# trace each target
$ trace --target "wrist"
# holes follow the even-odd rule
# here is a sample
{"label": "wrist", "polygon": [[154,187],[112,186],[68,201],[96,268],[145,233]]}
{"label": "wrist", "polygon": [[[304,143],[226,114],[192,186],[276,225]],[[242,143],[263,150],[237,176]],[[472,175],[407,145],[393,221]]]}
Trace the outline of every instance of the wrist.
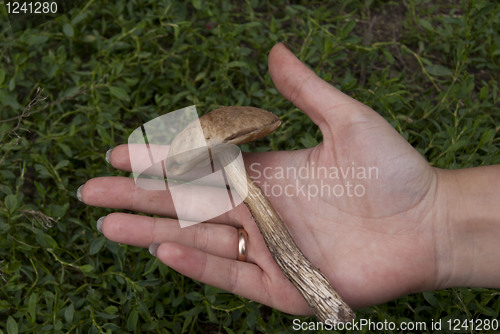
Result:
{"label": "wrist", "polygon": [[491,166],[457,170],[437,170],[438,185],[436,206],[439,213],[434,229],[437,265],[437,273],[436,288],[461,287],[500,287],[500,258],[498,254],[500,250],[500,166]]}

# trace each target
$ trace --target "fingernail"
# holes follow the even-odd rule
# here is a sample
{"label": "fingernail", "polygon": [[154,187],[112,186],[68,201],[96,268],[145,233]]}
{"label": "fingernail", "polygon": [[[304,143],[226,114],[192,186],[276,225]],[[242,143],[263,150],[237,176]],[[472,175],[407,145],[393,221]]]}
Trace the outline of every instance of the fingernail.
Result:
{"label": "fingernail", "polygon": [[111,164],[110,160],[112,151],[114,149],[110,149],[106,152],[105,159],[108,164]]}
{"label": "fingernail", "polygon": [[156,257],[157,257],[157,250],[160,245],[159,243],[154,243],[149,246],[149,250],[150,254]]}
{"label": "fingernail", "polygon": [[104,217],[101,217],[97,220],[96,225],[96,229],[97,227],[98,231],[102,233],[102,229],[103,223],[106,217],[107,216],[102,216]]}
{"label": "fingernail", "polygon": [[82,197],[82,190],[84,186],[85,185],[81,185],[77,190],[76,195],[79,201],[83,202]]}

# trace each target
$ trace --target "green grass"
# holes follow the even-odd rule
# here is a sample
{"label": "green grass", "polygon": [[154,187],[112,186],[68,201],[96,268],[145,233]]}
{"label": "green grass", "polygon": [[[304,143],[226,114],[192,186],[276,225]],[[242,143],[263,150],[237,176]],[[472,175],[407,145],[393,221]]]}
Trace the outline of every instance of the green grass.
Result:
{"label": "green grass", "polygon": [[[290,48],[325,80],[380,112],[434,166],[451,169],[500,163],[500,5],[487,1],[373,1],[300,2],[251,0],[239,2],[115,0],[87,2],[55,20],[18,34],[12,34],[0,4],[0,333],[203,333],[293,332],[291,316],[185,278],[152,258],[146,250],[109,242],[95,229],[95,220],[112,211],[85,206],[74,197],[77,188],[91,177],[120,174],[104,163],[105,150],[125,142],[133,129],[165,112],[193,104],[205,112],[219,105],[254,105],[275,112],[287,125],[269,139],[244,148],[250,150],[291,150],[315,145],[322,137],[314,124],[277,93],[267,72],[267,54],[274,43],[285,40]],[[430,321],[434,319],[499,319],[500,305],[499,290],[461,288],[410,295],[382,305],[359,310],[357,316],[377,321]]]}

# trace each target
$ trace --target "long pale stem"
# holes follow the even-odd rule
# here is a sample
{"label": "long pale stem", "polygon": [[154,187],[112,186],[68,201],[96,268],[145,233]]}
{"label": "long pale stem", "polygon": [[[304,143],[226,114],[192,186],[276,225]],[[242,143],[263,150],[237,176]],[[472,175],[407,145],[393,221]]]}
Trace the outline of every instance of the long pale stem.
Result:
{"label": "long pale stem", "polygon": [[323,273],[312,264],[302,253],[293,240],[288,230],[268,199],[257,185],[252,180],[242,165],[237,163],[228,155],[222,153],[218,156],[224,167],[226,173],[233,186],[244,201],[258,226],[268,248],[273,258],[284,274],[299,291],[320,321],[327,322],[348,322],[355,318],[354,312],[350,308],[341,298],[331,285]]}

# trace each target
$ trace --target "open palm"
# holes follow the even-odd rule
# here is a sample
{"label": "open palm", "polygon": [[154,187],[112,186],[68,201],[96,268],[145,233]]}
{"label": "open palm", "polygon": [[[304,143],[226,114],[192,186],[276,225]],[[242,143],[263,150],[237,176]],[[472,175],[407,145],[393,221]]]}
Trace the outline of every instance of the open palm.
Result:
{"label": "open palm", "polygon": [[[277,44],[269,55],[269,68],[273,81],[281,93],[309,116],[322,132],[324,141],[315,148],[291,152],[248,153],[245,157],[247,169],[268,195],[305,256],[323,272],[346,302],[354,308],[377,304],[408,293],[433,288],[438,278],[438,252],[435,222],[440,219],[436,199],[438,171],[432,167],[376,112],[340,92],[319,78],[299,61],[283,45]],[[234,210],[209,221],[182,229],[173,217],[174,209],[167,191],[147,191],[136,188],[133,179],[118,177],[104,177],[89,180],[81,190],[82,200],[89,205],[127,209],[171,217],[162,219],[121,213],[109,214],[104,221],[101,229],[105,236],[114,241],[145,247],[160,243],[156,251],[159,259],[182,274],[293,314],[310,314],[311,310],[294,286],[284,277],[268,251],[257,227],[245,206],[241,205]],[[249,234],[247,262],[236,261],[237,239],[236,227],[243,227]],[[116,168],[130,170],[127,145],[122,145],[112,150],[111,163]],[[279,178],[282,171],[303,173]]]}

